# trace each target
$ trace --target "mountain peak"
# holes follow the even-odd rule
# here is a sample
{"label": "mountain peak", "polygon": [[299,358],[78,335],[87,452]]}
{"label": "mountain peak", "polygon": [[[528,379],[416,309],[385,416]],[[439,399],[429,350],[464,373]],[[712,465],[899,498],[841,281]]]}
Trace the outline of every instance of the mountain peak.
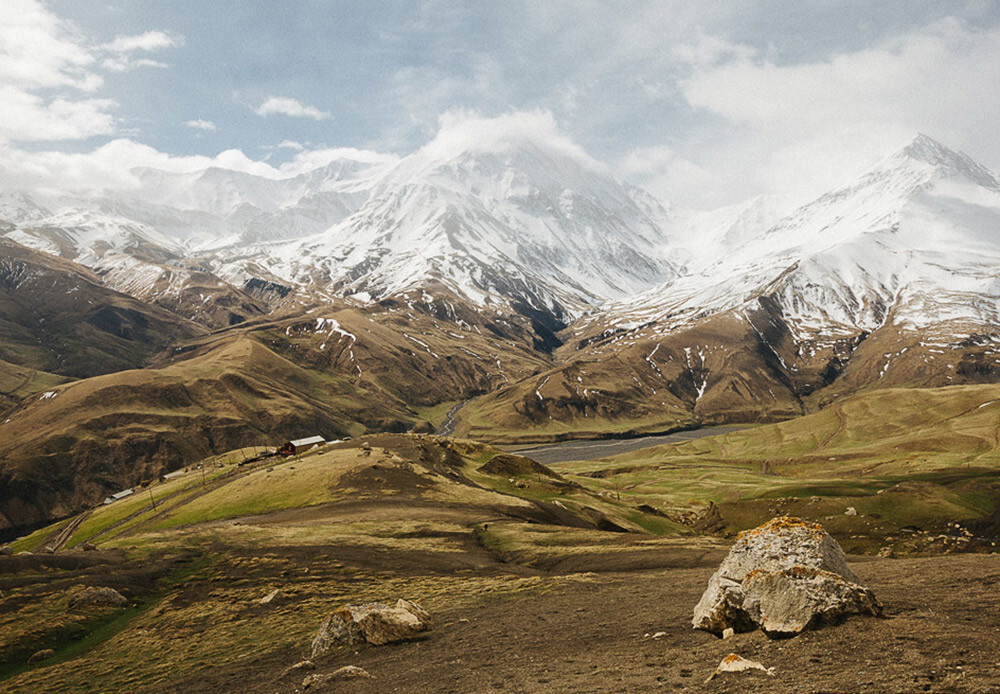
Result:
{"label": "mountain peak", "polygon": [[914,139],[900,151],[898,155],[925,163],[941,169],[950,174],[956,174],[986,187],[1000,189],[1000,184],[992,172],[963,153],[952,150],[926,135],[918,133]]}

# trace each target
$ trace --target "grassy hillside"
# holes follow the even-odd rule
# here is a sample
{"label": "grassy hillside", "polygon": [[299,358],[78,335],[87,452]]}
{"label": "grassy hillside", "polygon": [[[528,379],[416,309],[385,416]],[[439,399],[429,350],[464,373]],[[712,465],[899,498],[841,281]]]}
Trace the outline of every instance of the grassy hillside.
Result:
{"label": "grassy hillside", "polygon": [[278,445],[283,440],[319,433],[329,439],[358,434],[368,428],[382,427],[405,416],[400,408],[388,406],[336,374],[305,369],[283,358],[252,339],[238,336],[217,341],[202,353],[163,368],[127,371],[78,381],[23,401],[0,426],[0,527],[25,524],[67,514],[99,500],[111,492],[152,479],[169,470],[217,451],[248,445]]}
{"label": "grassy hillside", "polygon": [[[237,466],[240,453],[204,461],[205,478],[199,469],[151,486],[141,494],[91,511],[73,530],[58,553],[0,557],[0,581],[8,608],[0,616],[0,686],[6,691],[206,691],[205,677],[234,668],[264,669],[269,683],[302,654],[324,613],[343,602],[411,597],[433,612],[469,608],[516,593],[549,591],[568,581],[588,580],[584,572],[601,566],[655,565],[681,553],[676,536],[680,526],[573,485],[530,461],[471,442],[416,435],[378,435],[322,448],[298,457]],[[66,590],[75,583],[111,585],[133,601],[129,609],[68,610]],[[36,551],[52,542],[65,525],[60,523],[16,542],[15,551]],[[29,654],[48,645],[56,650],[55,658],[29,668],[23,663]],[[266,609],[258,601],[276,587],[284,596]],[[548,575],[531,567],[559,565],[570,571]],[[691,557],[717,545],[694,539]],[[94,542],[100,551],[79,551],[84,542]]]}
{"label": "grassy hillside", "polygon": [[447,303],[448,311],[465,322],[461,326],[443,319],[426,303],[403,309],[393,300],[367,311],[350,308],[312,309],[284,319],[250,321],[245,326],[184,340],[147,368],[86,379],[24,399],[0,424],[0,529],[31,524],[71,513],[112,493],[218,451],[249,445],[277,445],[286,440],[319,433],[329,440],[374,431],[433,430],[452,406],[492,388],[506,379],[519,378],[548,364],[548,356],[530,347],[530,328],[507,316],[476,313],[464,305]]}
{"label": "grassy hillside", "polygon": [[47,391],[56,386],[69,382],[71,378],[29,368],[0,360],[0,413],[24,398],[43,391]]}
{"label": "grassy hillside", "polygon": [[[886,536],[900,542],[909,538],[900,530],[910,526],[926,531],[953,533],[947,523],[960,520],[970,527],[989,527],[1000,500],[1000,444],[999,439],[1000,385],[985,385],[927,389],[891,389],[854,396],[833,404],[820,412],[782,423],[761,426],[725,435],[633,452],[605,460],[555,465],[556,469],[596,491],[613,492],[636,504],[645,503],[675,514],[691,513],[692,523],[699,520],[692,510],[704,511],[706,502],[716,504],[702,520],[702,527],[729,532],[754,526],[775,515],[786,513],[820,520],[853,551],[874,551],[885,545]],[[858,515],[844,515],[852,506]]]}

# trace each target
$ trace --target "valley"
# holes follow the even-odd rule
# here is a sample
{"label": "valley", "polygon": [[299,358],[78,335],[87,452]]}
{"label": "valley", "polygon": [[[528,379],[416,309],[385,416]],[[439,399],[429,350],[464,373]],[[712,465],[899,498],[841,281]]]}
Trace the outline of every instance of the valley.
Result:
{"label": "valley", "polygon": [[[732,691],[726,678],[704,682],[720,659],[736,647],[776,668],[775,676],[742,679],[740,691],[994,691],[997,638],[988,614],[1000,556],[1000,288],[1000,182],[982,166],[922,135],[843,186],[795,208],[765,198],[707,213],[678,208],[617,180],[581,150],[528,133],[500,135],[458,144],[443,135],[409,156],[362,157],[355,151],[308,173],[277,179],[217,168],[181,173],[141,169],[123,190],[2,193],[0,210],[0,531],[10,542],[0,560],[0,686],[6,691],[300,691],[304,677],[359,665],[376,678],[347,682],[350,691]],[[691,608],[735,537],[782,515],[822,524],[884,603],[888,620],[854,620],[781,643],[754,631],[727,643],[688,628]],[[417,640],[385,647],[339,646],[298,671],[321,619],[342,604],[413,600],[433,616],[434,629]],[[123,602],[76,607],[87,586],[117,590]],[[279,456],[282,444],[318,436],[323,442]]]}

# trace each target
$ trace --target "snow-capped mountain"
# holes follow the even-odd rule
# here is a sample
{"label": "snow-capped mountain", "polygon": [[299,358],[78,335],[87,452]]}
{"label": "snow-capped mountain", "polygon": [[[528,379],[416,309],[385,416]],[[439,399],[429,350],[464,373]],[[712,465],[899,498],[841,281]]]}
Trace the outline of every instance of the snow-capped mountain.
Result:
{"label": "snow-capped mountain", "polygon": [[561,319],[611,298],[627,296],[678,274],[669,258],[668,235],[626,187],[618,183],[596,163],[539,142],[502,140],[471,148],[441,148],[434,143],[397,163],[378,184],[366,204],[326,232],[284,244],[260,246],[249,255],[273,274],[297,285],[319,285],[366,300],[430,285],[439,285],[475,303],[523,304]]}
{"label": "snow-capped mountain", "polygon": [[714,314],[754,303],[764,295],[777,302],[786,321],[800,339],[871,332],[888,321],[901,326],[922,327],[947,321],[968,321],[978,324],[1000,325],[997,303],[1000,298],[1000,185],[992,173],[964,155],[955,153],[923,135],[873,167],[847,187],[831,192],[798,209],[760,233],[740,233],[712,244],[721,256],[696,271],[609,306],[601,319],[621,329],[656,322],[667,332]]}

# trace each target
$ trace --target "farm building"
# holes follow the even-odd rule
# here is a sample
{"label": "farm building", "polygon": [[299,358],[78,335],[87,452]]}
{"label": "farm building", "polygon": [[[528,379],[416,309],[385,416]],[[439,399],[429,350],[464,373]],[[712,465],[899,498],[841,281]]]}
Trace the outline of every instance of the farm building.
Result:
{"label": "farm building", "polygon": [[134,493],[134,489],[130,488],[130,489],[123,490],[113,494],[105,499],[104,503],[105,505],[110,504],[116,501],[131,495]]}
{"label": "farm building", "polygon": [[284,444],[278,452],[283,455],[295,455],[306,451],[316,446],[325,444],[326,442],[322,436],[313,436],[311,437],[289,441]]}

